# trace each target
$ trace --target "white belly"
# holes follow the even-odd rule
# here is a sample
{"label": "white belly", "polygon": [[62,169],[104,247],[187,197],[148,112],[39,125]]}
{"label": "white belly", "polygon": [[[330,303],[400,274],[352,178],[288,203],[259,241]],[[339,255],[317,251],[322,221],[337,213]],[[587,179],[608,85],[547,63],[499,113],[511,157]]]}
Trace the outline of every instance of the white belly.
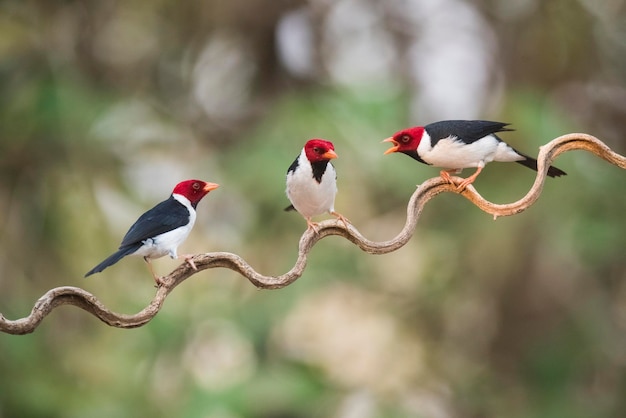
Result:
{"label": "white belly", "polygon": [[310,167],[301,167],[287,176],[287,183],[286,194],[296,210],[303,216],[307,218],[325,213],[334,211],[334,202],[337,191],[336,182],[336,174],[332,164],[328,163],[326,170],[319,183],[313,179]]}
{"label": "white belly", "polygon": [[525,159],[525,157],[521,156],[512,148],[492,135],[488,135],[470,144],[466,144],[455,138],[446,138],[439,141],[433,149],[430,145],[430,141],[421,141],[417,149],[419,155],[426,162],[434,166],[452,169],[458,169],[474,167],[482,167],[486,164],[493,161],[511,162]]}
{"label": "white belly", "polygon": [[177,249],[187,238],[193,226],[193,222],[191,222],[185,226],[159,235],[153,238],[143,241],[143,245],[132,255],[137,255],[154,259],[168,255],[172,258],[177,258]]}

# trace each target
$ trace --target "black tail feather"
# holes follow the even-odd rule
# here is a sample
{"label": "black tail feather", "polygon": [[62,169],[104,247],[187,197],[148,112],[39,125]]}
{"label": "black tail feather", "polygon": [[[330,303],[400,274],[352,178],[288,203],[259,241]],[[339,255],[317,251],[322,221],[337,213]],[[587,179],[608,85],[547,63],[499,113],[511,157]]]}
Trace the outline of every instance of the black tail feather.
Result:
{"label": "black tail feather", "polygon": [[[522,155],[527,159],[523,160],[517,161],[516,162],[533,170],[538,171],[537,160],[531,157],[524,154],[517,152]],[[557,177],[562,176],[567,174],[558,168],[553,166],[550,166],[546,174],[551,177]]]}
{"label": "black tail feather", "polygon": [[292,205],[294,204],[292,204],[288,206],[283,210],[286,211],[294,211],[296,210],[294,206]]}
{"label": "black tail feather", "polygon": [[121,248],[116,252],[107,258],[92,269],[83,276],[87,277],[95,273],[98,273],[102,271],[106,268],[118,262],[122,258],[133,253],[140,248],[143,244],[141,242],[134,245]]}

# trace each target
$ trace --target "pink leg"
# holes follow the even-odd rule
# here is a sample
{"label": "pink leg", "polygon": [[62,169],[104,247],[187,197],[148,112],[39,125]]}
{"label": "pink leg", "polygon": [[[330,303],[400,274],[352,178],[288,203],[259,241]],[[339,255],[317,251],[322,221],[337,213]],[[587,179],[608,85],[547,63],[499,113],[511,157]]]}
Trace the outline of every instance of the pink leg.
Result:
{"label": "pink leg", "polygon": [[155,280],[156,286],[157,288],[163,285],[164,283],[163,278],[157,276],[154,270],[150,260],[148,257],[144,257],[144,259],[147,264],[149,270],[152,275],[154,280]]}
{"label": "pink leg", "polygon": [[454,174],[458,173],[458,170],[456,169],[451,169],[449,170],[441,170],[440,173],[441,178],[445,181],[450,184],[455,184],[452,180],[450,174]]}
{"label": "pink leg", "polygon": [[310,217],[305,218],[305,219],[307,223],[307,230],[312,229],[315,234],[317,234],[319,233],[318,228],[318,223],[312,221]]}
{"label": "pink leg", "polygon": [[457,189],[460,190],[464,190],[468,185],[473,183],[479,174],[482,170],[482,167],[478,167],[475,173],[468,177],[458,184]]}
{"label": "pink leg", "polygon": [[177,256],[178,259],[182,258],[190,265],[192,269],[197,271],[198,270],[193,260],[194,255],[192,254],[184,254],[186,255],[181,255]]}
{"label": "pink leg", "polygon": [[347,228],[348,230],[348,225],[350,222],[347,218],[337,212],[333,211],[329,213],[331,214],[331,215],[336,217],[338,220],[342,222],[346,230]]}

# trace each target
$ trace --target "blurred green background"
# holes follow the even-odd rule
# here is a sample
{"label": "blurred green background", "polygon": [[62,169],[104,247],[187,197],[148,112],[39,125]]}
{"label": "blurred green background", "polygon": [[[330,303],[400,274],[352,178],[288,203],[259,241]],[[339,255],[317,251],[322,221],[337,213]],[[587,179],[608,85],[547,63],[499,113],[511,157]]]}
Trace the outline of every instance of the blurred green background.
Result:
{"label": "blurred green background", "polygon": [[[626,1],[369,0],[39,1],[2,0],[0,8],[0,313],[13,320],[27,315],[38,297],[54,286],[83,286],[116,312],[132,314],[145,307],[155,292],[143,260],[131,257],[87,280],[82,274],[115,250],[128,226],[144,211],[167,197],[178,180],[196,177],[222,185],[199,205],[197,226],[179,252],[231,251],[241,255],[260,273],[278,275],[292,267],[305,223],[296,213],[285,213],[284,175],[306,140],[318,136],[335,142],[340,191],[335,206],[370,239],[391,239],[405,223],[406,204],[416,185],[439,172],[401,155],[384,156],[382,140],[403,127],[456,117],[509,121],[517,130],[502,137],[520,150],[536,155],[539,146],[562,134],[579,131],[595,135],[621,154],[626,154]],[[571,152],[555,162],[569,176],[549,180],[539,201],[525,213],[496,221],[457,195],[441,195],[427,205],[413,238],[403,249],[385,256],[368,256],[341,238],[324,239],[313,250],[304,276],[292,285],[279,291],[257,291],[248,281],[226,269],[201,272],[175,290],[153,322],[134,330],[113,329],[74,307],[56,309],[31,336],[0,335],[0,417],[200,417],[204,418],[547,417],[626,417],[626,173],[585,152]],[[485,197],[501,204],[519,199],[530,188],[536,174],[518,165],[493,163],[474,184]],[[153,264],[162,275],[179,263],[163,258]]]}

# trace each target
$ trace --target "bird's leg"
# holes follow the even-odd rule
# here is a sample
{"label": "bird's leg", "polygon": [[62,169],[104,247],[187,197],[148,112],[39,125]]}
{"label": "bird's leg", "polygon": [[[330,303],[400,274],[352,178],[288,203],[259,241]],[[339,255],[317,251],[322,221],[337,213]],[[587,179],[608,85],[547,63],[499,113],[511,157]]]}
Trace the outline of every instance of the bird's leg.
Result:
{"label": "bird's leg", "polygon": [[313,230],[315,234],[317,234],[319,233],[318,228],[318,223],[313,222],[310,217],[306,217],[308,218],[305,218],[307,223],[307,229],[311,229]]}
{"label": "bird's leg", "polygon": [[482,167],[479,166],[474,174],[466,178],[461,182],[457,185],[457,189],[460,191],[465,189],[468,185],[473,183],[479,174],[482,170]]}
{"label": "bird's leg", "polygon": [[182,258],[190,265],[192,269],[197,271],[198,270],[192,258],[193,258],[194,255],[192,254],[183,254],[185,255],[180,255],[175,258],[179,258],[178,259]]}
{"label": "bird's leg", "polygon": [[457,174],[461,171],[457,169],[450,169],[448,170],[441,170],[440,173],[441,178],[445,181],[450,184],[455,184],[452,179],[450,175],[451,174]]}
{"label": "bird's leg", "polygon": [[148,257],[144,256],[143,258],[147,264],[149,270],[153,277],[155,281],[156,285],[157,288],[163,285],[164,283],[163,278],[156,275],[150,260]]}
{"label": "bird's leg", "polygon": [[335,217],[344,224],[345,229],[348,229],[348,224],[351,223],[348,219],[339,213],[334,211],[331,211],[330,214]]}

